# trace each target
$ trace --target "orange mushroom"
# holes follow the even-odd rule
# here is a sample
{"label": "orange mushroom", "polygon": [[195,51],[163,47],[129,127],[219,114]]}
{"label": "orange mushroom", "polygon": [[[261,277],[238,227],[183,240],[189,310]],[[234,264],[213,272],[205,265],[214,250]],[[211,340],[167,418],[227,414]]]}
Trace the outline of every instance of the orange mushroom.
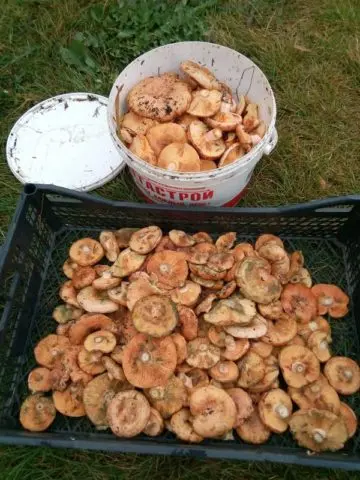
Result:
{"label": "orange mushroom", "polygon": [[182,305],[178,305],[177,308],[179,316],[179,321],[180,329],[181,333],[187,341],[193,340],[197,337],[198,333],[198,319],[194,311],[190,308]]}
{"label": "orange mushroom", "polygon": [[324,369],[324,373],[330,384],[337,392],[347,396],[358,391],[360,387],[360,370],[358,364],[353,360],[346,357],[336,356],[329,359],[325,365]]}
{"label": "orange mushroom", "polygon": [[298,345],[292,345],[283,348],[279,355],[279,362],[282,373],[287,384],[292,387],[300,388],[316,380],[320,374],[320,365],[318,360],[312,351],[305,347]]}
{"label": "orange mushroom", "polygon": [[53,401],[49,398],[44,396],[39,393],[31,395],[25,399],[21,406],[19,420],[24,429],[34,432],[40,432],[46,430],[54,421],[56,414],[56,410]]}
{"label": "orange mushroom", "polygon": [[147,334],[154,337],[164,337],[173,331],[177,324],[178,318],[177,310],[175,304],[167,297],[159,295],[150,295],[140,299],[134,305],[131,316],[134,326],[139,332]]}
{"label": "orange mushroom", "polygon": [[244,442],[254,444],[260,444],[264,443],[270,438],[271,432],[262,422],[257,408],[255,408],[251,415],[239,426],[236,429],[236,431],[239,436]]}
{"label": "orange mushroom", "polygon": [[175,376],[172,376],[164,386],[157,386],[145,391],[145,393],[151,404],[160,414],[165,419],[170,417],[184,406],[187,401],[187,393],[183,382]]}
{"label": "orange mushroom", "polygon": [[112,431],[116,436],[130,438],[137,435],[143,431],[147,424],[150,417],[151,412],[149,403],[145,396],[140,392],[135,390],[127,390],[129,391],[120,392],[115,395],[110,402],[107,408],[107,420]]}
{"label": "orange mushroom", "polygon": [[147,264],[147,272],[154,275],[160,283],[174,288],[183,286],[184,285],[188,275],[188,268],[187,263],[182,252],[176,252],[168,250],[165,250],[161,252],[154,253]]}
{"label": "orange mushroom", "polygon": [[317,284],[312,287],[311,290],[317,301],[318,314],[321,315],[328,313],[334,318],[342,318],[347,314],[348,310],[349,297],[338,287],[336,285],[324,284]]}
{"label": "orange mushroom", "polygon": [[94,265],[102,259],[104,255],[104,251],[102,245],[97,241],[91,238],[84,238],[79,240],[72,244],[69,251],[69,257],[80,266],[89,266]]}
{"label": "orange mushroom", "polygon": [[311,290],[307,287],[301,284],[287,284],[283,290],[281,297],[282,306],[286,313],[293,316],[299,323],[308,323],[317,315],[317,301]]}

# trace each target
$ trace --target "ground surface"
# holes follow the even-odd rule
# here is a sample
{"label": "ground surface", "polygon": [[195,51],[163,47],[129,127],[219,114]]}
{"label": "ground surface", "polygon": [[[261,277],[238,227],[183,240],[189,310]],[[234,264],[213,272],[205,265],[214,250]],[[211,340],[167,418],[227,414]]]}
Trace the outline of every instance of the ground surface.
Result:
{"label": "ground surface", "polygon": [[[263,69],[274,89],[278,106],[278,128],[280,140],[276,151],[258,166],[245,201],[246,205],[276,205],[335,195],[360,192],[360,102],[360,10],[358,0],[303,0],[201,1],[162,1],[151,0],[124,2],[84,0],[2,0],[0,12],[0,139],[2,145],[0,171],[0,244],[5,236],[21,187],[7,168],[3,149],[11,125],[24,112],[39,100],[67,91],[91,91],[107,95],[115,76],[132,58],[156,45],[187,39],[207,39],[232,47],[249,56]],[[194,479],[314,479],[360,478],[354,474],[272,465],[174,459],[159,457],[142,457],[42,449],[5,447],[0,450],[0,480],[73,478],[104,479],[145,479],[149,478]],[[122,199],[138,199],[128,175],[124,174],[96,192],[108,197]]]}

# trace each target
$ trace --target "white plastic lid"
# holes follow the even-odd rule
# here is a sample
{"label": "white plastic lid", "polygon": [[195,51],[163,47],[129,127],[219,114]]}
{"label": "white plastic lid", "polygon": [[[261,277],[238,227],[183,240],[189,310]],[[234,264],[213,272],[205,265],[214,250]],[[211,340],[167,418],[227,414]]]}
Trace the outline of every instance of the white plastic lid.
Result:
{"label": "white plastic lid", "polygon": [[55,185],[81,191],[88,191],[96,188],[113,179],[124,167],[125,163],[114,145],[110,135],[107,120],[107,109],[108,99],[102,96],[88,93],[68,93],[48,99],[36,105],[25,113],[16,123],[13,127],[8,138],[6,150],[8,164],[12,172],[21,183],[39,183]]}

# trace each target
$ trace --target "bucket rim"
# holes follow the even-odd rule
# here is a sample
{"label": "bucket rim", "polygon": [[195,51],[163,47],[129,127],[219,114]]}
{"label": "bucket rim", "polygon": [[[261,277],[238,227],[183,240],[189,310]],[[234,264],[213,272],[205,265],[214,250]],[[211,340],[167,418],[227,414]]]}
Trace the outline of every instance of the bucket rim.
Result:
{"label": "bucket rim", "polygon": [[[111,136],[115,145],[119,150],[120,155],[125,154],[123,158],[129,167],[143,171],[143,173],[158,176],[171,181],[199,181],[222,178],[223,176],[227,176],[240,168],[246,169],[257,156],[261,156],[264,152],[266,145],[271,142],[275,127],[277,112],[276,102],[273,90],[267,77],[257,64],[250,58],[238,51],[223,45],[210,42],[198,41],[186,41],[182,42],[175,42],[159,46],[147,51],[137,57],[124,68],[119,74],[114,82],[110,92],[107,112],[108,124]],[[266,80],[269,88],[268,92],[271,99],[272,107],[271,119],[266,132],[261,141],[239,160],[229,165],[212,170],[197,172],[170,172],[164,169],[149,164],[139,157],[133,154],[119,138],[113,125],[113,115],[111,109],[112,104],[115,100],[119,90],[117,87],[118,79],[125,74],[127,70],[154,52],[170,46],[179,46],[182,45],[205,45],[211,48],[223,49],[237,55],[245,58],[253,64],[260,72]]]}

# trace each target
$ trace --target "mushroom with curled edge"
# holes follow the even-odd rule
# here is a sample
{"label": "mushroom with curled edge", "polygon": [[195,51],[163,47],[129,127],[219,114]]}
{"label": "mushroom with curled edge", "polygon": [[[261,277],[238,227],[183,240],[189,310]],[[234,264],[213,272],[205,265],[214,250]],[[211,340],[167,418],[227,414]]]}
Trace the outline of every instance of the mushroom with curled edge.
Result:
{"label": "mushroom with curled edge", "polygon": [[158,157],[164,148],[169,145],[173,143],[186,143],[187,140],[187,136],[183,128],[179,125],[175,123],[164,123],[155,126],[149,129],[146,135],[147,140],[149,143],[151,148],[157,157]]}
{"label": "mushroom with curled edge", "polygon": [[246,257],[238,266],[235,275],[236,281],[241,293],[247,298],[255,302],[262,304],[267,304],[279,299],[282,289],[280,281],[270,273],[271,271],[271,266],[268,261],[262,258],[252,257]]}
{"label": "mushroom with curled edge", "polygon": [[264,377],[265,373],[265,365],[264,360],[260,356],[253,352],[249,351],[238,363],[239,371],[238,386],[242,388],[248,388],[257,383]]}
{"label": "mushroom with curled edge", "polygon": [[[222,280],[226,275],[226,270],[222,271],[216,271],[203,264],[195,264],[189,263],[189,267],[191,272],[192,273],[197,277],[203,278],[205,280],[209,280],[213,281]],[[222,287],[222,283],[221,285],[220,289]],[[209,287],[212,288],[213,290],[213,287]]]}
{"label": "mushroom with curled edge", "polygon": [[158,436],[163,432],[165,425],[164,426],[164,421],[160,414],[156,409],[152,408],[150,410],[150,416],[144,429],[143,428],[143,433],[144,433],[149,436],[153,437]]}
{"label": "mushroom with curled edge", "polygon": [[284,249],[284,245],[280,237],[276,236],[272,234],[261,234],[257,239],[255,243],[255,250],[258,251],[263,245],[271,243],[279,246]]}
{"label": "mushroom with curled edge", "polygon": [[43,396],[40,392],[35,394],[28,396],[21,405],[19,419],[23,428],[32,432],[40,432],[45,430],[54,422],[56,415],[56,410],[53,402],[51,398]]}
{"label": "mushroom with curled edge", "polygon": [[239,100],[235,110],[237,114],[242,115],[246,107],[246,100],[244,95],[241,95],[239,98]]}
{"label": "mushroom with curled edge", "polygon": [[219,91],[215,90],[200,89],[193,92],[192,96],[192,100],[186,112],[196,117],[202,118],[211,117],[215,115],[220,110],[222,94]]}
{"label": "mushroom with curled edge", "polygon": [[195,310],[195,314],[199,315],[203,313],[207,313],[211,310],[213,302],[217,299],[217,298],[216,294],[212,293],[211,293],[205,297],[197,306]]}
{"label": "mushroom with curled edge", "polygon": [[[138,115],[134,111],[129,111],[123,116],[121,123],[121,127],[125,129],[129,132],[131,136],[141,135],[145,135],[149,129],[158,123],[155,120]],[[130,143],[132,142],[127,142]]]}
{"label": "mushroom with curled edge", "polygon": [[177,378],[176,376],[172,376],[164,386],[153,387],[144,392],[150,403],[160,414],[162,418],[167,419],[182,408],[187,402],[187,392],[184,384],[181,379]]}
{"label": "mushroom with curled edge", "polygon": [[307,340],[312,333],[317,332],[323,332],[330,336],[331,334],[331,329],[330,325],[324,317],[317,316],[307,324],[298,324],[298,333],[303,339]]}
{"label": "mushroom with curled edge", "polygon": [[77,292],[74,286],[73,285],[71,280],[69,280],[62,284],[60,288],[59,295],[60,297],[64,302],[77,308],[80,308],[80,305],[77,299]]}
{"label": "mushroom with curled edge", "polygon": [[190,247],[194,245],[195,245],[196,241],[192,236],[181,230],[176,230],[174,229],[169,231],[169,237],[172,242],[178,247]]}
{"label": "mushroom with curled edge", "polygon": [[263,377],[260,381],[253,385],[248,388],[248,393],[262,393],[274,388],[274,384],[276,383],[279,376],[279,369],[277,359],[272,355],[264,359],[265,369],[265,373]]}
{"label": "mushroom with curled edge", "polygon": [[200,443],[204,438],[196,433],[193,427],[193,422],[194,418],[191,414],[189,408],[183,408],[177,412],[173,414],[170,420],[170,427],[172,432],[181,440],[191,443]]}
{"label": "mushroom with curled edge", "polygon": [[192,235],[197,244],[204,243],[213,244],[213,240],[209,233],[202,231],[201,231]]}
{"label": "mushroom with curled edge", "polygon": [[269,438],[272,432],[262,423],[257,406],[250,416],[246,418],[244,422],[236,428],[236,431],[239,436],[244,442],[254,444],[260,444],[265,443]]}
{"label": "mushroom with curled edge", "polygon": [[49,335],[41,339],[37,344],[34,350],[34,354],[36,362],[41,366],[45,367],[49,369],[60,368],[62,364],[61,364],[64,353],[69,346],[70,346],[70,342],[68,338],[64,336],[52,334]]}
{"label": "mushroom with curled edge", "polygon": [[123,278],[140,269],[146,259],[146,255],[142,255],[135,252],[129,248],[127,248],[120,253],[116,260],[110,268],[110,272],[111,272],[113,276]]}
{"label": "mushroom with curled edge", "polygon": [[310,350],[312,350],[320,362],[327,362],[331,357],[331,352],[329,346],[329,344],[333,341],[328,333],[319,331],[315,331],[308,337],[307,341],[307,345]]}
{"label": "mushroom with curled edge", "polygon": [[321,374],[320,375],[317,380],[300,388],[289,387],[288,392],[291,397],[293,402],[297,404],[299,408],[304,409],[316,408],[330,411],[338,415],[340,411],[340,398],[336,391],[328,382],[325,376]]}
{"label": "mushroom with curled edge", "polygon": [[86,415],[86,413],[83,402],[83,396],[84,386],[79,383],[72,383],[63,391],[54,391],[52,396],[55,408],[61,413],[66,416],[73,417],[81,417]]}
{"label": "mushroom with curled edge", "polygon": [[234,258],[234,257],[231,253],[227,252],[217,252],[219,253],[212,254],[209,258],[207,265],[209,268],[218,272],[222,272],[222,271],[231,269],[234,264],[235,259]]}
{"label": "mushroom with curled edge", "polygon": [[234,339],[231,335],[227,335],[225,341],[225,348],[221,349],[221,357],[227,360],[231,360],[236,361],[243,357],[248,351],[250,347],[250,343],[247,338],[241,339]]}
{"label": "mushroom with curled edge", "polygon": [[126,377],[129,382],[136,387],[141,388],[148,388],[165,385],[175,370],[177,364],[176,349],[175,345],[170,337],[158,338],[152,338],[140,333],[133,337],[130,341],[124,348],[122,366]]}
{"label": "mushroom with curled edge", "polygon": [[260,256],[268,260],[271,265],[271,273],[283,284],[287,284],[288,280],[290,268],[290,258],[286,251],[281,247],[272,243],[268,243],[259,248],[258,252]]}
{"label": "mushroom with curled edge", "polygon": [[349,297],[338,287],[336,285],[322,284],[317,284],[312,287],[311,290],[317,301],[318,313],[319,315],[323,315],[327,313],[334,318],[342,318],[347,314],[348,310]]}
{"label": "mushroom with curled edge", "polygon": [[205,121],[211,128],[220,128],[223,132],[234,131],[237,125],[242,123],[242,117],[234,113],[228,112],[222,112],[220,111],[210,118],[206,118]]}
{"label": "mushroom with curled edge", "polygon": [[94,313],[101,314],[110,313],[114,312],[119,309],[119,305],[111,300],[109,298],[106,291],[96,290],[93,286],[89,286],[84,288],[78,292],[77,299],[79,306],[89,313]]}
{"label": "mushroom with curled edge", "polygon": [[232,295],[226,299],[218,301],[218,303],[206,314],[203,316],[205,321],[214,325],[224,327],[236,325],[237,326],[245,326],[251,324],[257,314],[256,311],[255,303],[248,299],[240,298],[236,295]]}
{"label": "mushroom with curled edge", "polygon": [[105,255],[107,259],[111,262],[115,262],[120,252],[120,249],[118,245],[116,237],[114,232],[110,231],[102,231],[99,236],[99,240],[105,252]]}
{"label": "mushroom with curled edge", "polygon": [[175,344],[177,356],[177,365],[181,364],[186,361],[187,355],[187,343],[184,337],[179,333],[173,333],[172,335],[171,333],[171,338]]}
{"label": "mushroom with curled edge", "polygon": [[63,272],[67,278],[71,280],[73,275],[74,270],[79,266],[77,263],[70,258],[68,258],[64,263],[62,268]]}
{"label": "mushroom with curled edge", "polygon": [[92,283],[96,277],[96,271],[91,266],[83,267],[79,266],[74,270],[71,282],[72,282],[73,287],[76,289],[81,289],[92,284]]}
{"label": "mushroom with curled edge", "polygon": [[65,304],[55,307],[55,308],[52,313],[52,317],[55,321],[61,325],[77,319],[84,313],[84,311],[69,304]]}
{"label": "mushroom with curled edge", "polygon": [[127,297],[129,286],[129,282],[126,282],[122,281],[118,287],[107,289],[108,296],[111,300],[118,304],[126,307],[127,305]]}
{"label": "mushroom with curled edge", "polygon": [[222,280],[213,280],[205,279],[191,272],[190,275],[191,280],[197,284],[204,287],[215,291],[223,289],[224,283]]}
{"label": "mushroom with curled edge", "polygon": [[116,238],[119,248],[127,248],[129,245],[130,239],[133,233],[140,229],[136,228],[129,228],[125,227],[114,231],[114,234]]}
{"label": "mushroom with curled edge", "polygon": [[217,292],[217,298],[220,299],[225,299],[230,297],[235,291],[237,287],[236,283],[235,281],[231,281],[227,283]]}
{"label": "mushroom with curled edge", "polygon": [[175,142],[166,146],[161,152],[158,158],[157,166],[169,171],[188,172],[199,172],[201,164],[200,158],[196,150],[190,145],[186,143]]}
{"label": "mushroom with curled edge", "polygon": [[177,325],[178,319],[178,313],[175,304],[167,297],[160,295],[150,295],[140,299],[135,303],[131,315],[134,326],[140,332],[155,337],[163,337],[171,333]]}
{"label": "mushroom with curled edge", "polygon": [[277,389],[273,389],[263,395],[258,405],[260,417],[263,423],[272,431],[276,433],[282,433],[287,430],[289,421],[292,413],[292,403],[291,399],[287,393],[278,388]]}
{"label": "mushroom with curled edge", "polygon": [[190,124],[187,134],[190,142],[198,152],[203,159],[211,160],[215,160],[221,157],[225,150],[225,144],[222,138],[222,131],[217,128],[210,130],[206,124],[199,120],[196,120]]}
{"label": "mushroom with curled edge", "polygon": [[69,337],[71,344],[76,345],[82,344],[87,336],[91,333],[100,330],[106,330],[110,331],[114,333],[116,330],[116,326],[114,322],[107,316],[102,314],[85,314],[70,327],[69,333]]}
{"label": "mushroom with curled edge", "polygon": [[292,387],[300,388],[316,380],[320,374],[320,365],[319,361],[312,351],[305,347],[298,345],[292,345],[283,348],[279,355],[279,362],[282,373],[287,384]]}
{"label": "mushroom with curled edge", "polygon": [[355,435],[357,428],[358,424],[357,417],[355,413],[350,406],[343,402],[341,402],[340,405],[340,415],[343,419],[345,423],[348,433],[349,438],[351,438]]}
{"label": "mushroom with curled edge", "polygon": [[115,379],[121,381],[126,381],[125,376],[122,367],[110,357],[105,355],[101,359],[103,364],[106,369],[108,377],[112,380]]}
{"label": "mushroom with curled edge", "polygon": [[312,286],[312,279],[309,271],[305,268],[301,268],[298,273],[294,274],[289,280],[290,283],[297,284],[297,283],[302,284],[309,288],[313,287]]}
{"label": "mushroom with curled edge", "polygon": [[324,373],[330,384],[337,392],[343,395],[350,395],[358,391],[360,387],[360,370],[356,361],[346,357],[336,356],[329,359],[326,363],[324,369]]}
{"label": "mushroom with curled edge", "polygon": [[180,331],[184,338],[188,341],[194,340],[198,335],[198,319],[194,311],[190,308],[182,305],[178,305],[177,308],[179,316],[179,321]]}
{"label": "mushroom with curled edge", "polygon": [[258,105],[254,103],[249,103],[246,108],[245,113],[243,117],[243,124],[246,132],[251,132],[256,128],[259,126],[260,122],[258,112]]}
{"label": "mushroom with curled edge", "polygon": [[252,147],[256,145],[261,141],[261,137],[258,135],[254,135],[246,132],[243,125],[239,123],[236,127],[236,134],[239,142],[242,147],[245,151],[246,153],[250,151]]}
{"label": "mushroom with curled edge", "polygon": [[104,251],[102,245],[97,241],[91,238],[84,238],[77,241],[71,245],[69,252],[69,257],[80,266],[91,266],[96,264],[102,259],[104,255]]}
{"label": "mushroom with curled edge", "polygon": [[184,113],[190,104],[191,100],[191,91],[187,83],[180,80],[176,75],[167,73],[157,76],[147,77],[136,84],[130,91],[127,97],[127,101],[129,108],[139,116],[149,118],[163,122],[167,122]]}
{"label": "mushroom with curled edge", "polygon": [[135,436],[142,432],[146,426],[150,417],[151,409],[148,401],[144,395],[140,392],[135,390],[127,390],[116,394],[109,403],[107,409],[107,421],[113,433],[117,436],[126,438],[130,438]]}
{"label": "mushroom with curled edge", "polygon": [[88,418],[96,427],[99,430],[107,429],[109,426],[106,414],[108,405],[116,393],[134,388],[129,383],[109,378],[107,373],[102,374],[97,376],[86,385],[84,389],[83,398],[84,407]]}
{"label": "mushroom with curled edge", "polygon": [[237,410],[235,404],[230,395],[223,390],[211,385],[197,389],[191,394],[189,403],[190,407],[190,411],[194,418],[193,423],[193,428],[197,434],[205,438],[211,438],[218,437],[223,435],[233,428],[237,418]]}
{"label": "mushroom with curled edge", "polygon": [[333,413],[326,410],[313,409],[307,410],[300,409],[293,414],[289,423],[290,429],[294,437],[297,441],[299,445],[315,452],[328,451],[336,451],[341,449],[348,438],[348,432],[343,418],[338,416]]}
{"label": "mushroom with curled edge", "polygon": [[238,325],[236,324],[224,327],[225,331],[235,338],[253,339],[262,337],[266,334],[267,330],[267,321],[257,313],[250,322],[249,324],[245,325]]}
{"label": "mushroom with curled edge", "polygon": [[129,242],[129,246],[131,250],[141,255],[145,255],[153,251],[160,242],[163,234],[160,228],[156,226],[150,226],[141,229],[134,232],[130,238]]}
{"label": "mushroom with curled edge", "polygon": [[243,424],[245,420],[250,417],[254,410],[253,403],[249,395],[246,391],[241,388],[229,388],[225,390],[230,396],[234,402],[236,407],[237,413],[236,420],[234,426],[236,428]]}
{"label": "mushroom with curled edge", "polygon": [[186,306],[192,307],[192,306],[196,305],[201,293],[201,286],[194,282],[190,281],[186,281],[184,286],[175,288],[177,289],[172,290],[170,295],[173,302],[179,304]]}
{"label": "mushroom with curled edge", "polygon": [[227,149],[223,154],[219,162],[218,167],[224,167],[233,163],[245,155],[245,151],[243,147],[240,143],[235,143],[230,146]]}
{"label": "mushroom with curled edge", "polygon": [[180,69],[187,75],[192,79],[199,85],[207,89],[213,89],[221,91],[222,89],[222,84],[219,82],[211,71],[205,67],[198,64],[198,63],[188,60],[180,63]]}
{"label": "mushroom with curled edge", "polygon": [[271,345],[276,346],[282,346],[287,344],[296,336],[297,332],[297,324],[295,320],[291,317],[286,314],[284,314],[276,320],[267,320],[267,332],[263,339],[263,341]]}

